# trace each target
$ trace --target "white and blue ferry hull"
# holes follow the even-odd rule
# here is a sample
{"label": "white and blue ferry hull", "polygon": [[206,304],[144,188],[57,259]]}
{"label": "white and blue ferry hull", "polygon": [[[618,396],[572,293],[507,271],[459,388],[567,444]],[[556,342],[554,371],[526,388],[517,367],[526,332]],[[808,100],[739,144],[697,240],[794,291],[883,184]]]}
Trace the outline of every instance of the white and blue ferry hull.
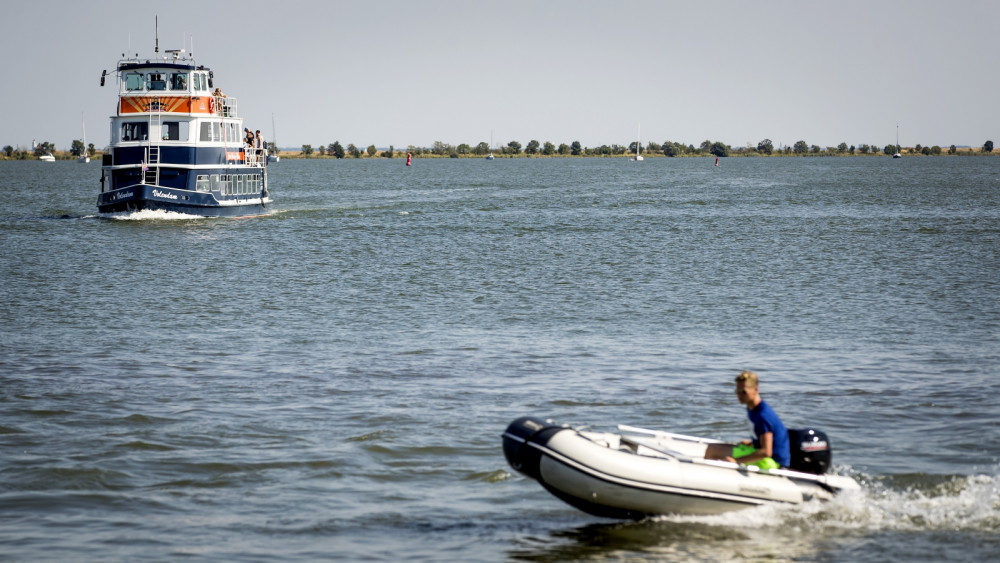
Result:
{"label": "white and blue ferry hull", "polygon": [[267,212],[272,200],[266,193],[234,199],[220,199],[214,194],[147,184],[136,184],[99,194],[97,205],[100,213],[128,213],[146,210],[158,210],[202,217],[237,217],[262,214]]}

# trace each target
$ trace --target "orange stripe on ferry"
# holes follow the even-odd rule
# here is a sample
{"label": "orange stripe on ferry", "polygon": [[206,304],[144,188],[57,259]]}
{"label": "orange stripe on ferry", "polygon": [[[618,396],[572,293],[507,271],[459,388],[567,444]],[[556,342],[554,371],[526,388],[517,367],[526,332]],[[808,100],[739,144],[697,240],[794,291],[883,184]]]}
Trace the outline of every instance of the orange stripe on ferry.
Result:
{"label": "orange stripe on ferry", "polygon": [[156,111],[158,106],[160,112],[177,113],[210,113],[208,97],[202,97],[195,99],[188,97],[160,97],[156,98],[145,96],[121,96],[120,101],[120,114],[143,113],[150,111]]}

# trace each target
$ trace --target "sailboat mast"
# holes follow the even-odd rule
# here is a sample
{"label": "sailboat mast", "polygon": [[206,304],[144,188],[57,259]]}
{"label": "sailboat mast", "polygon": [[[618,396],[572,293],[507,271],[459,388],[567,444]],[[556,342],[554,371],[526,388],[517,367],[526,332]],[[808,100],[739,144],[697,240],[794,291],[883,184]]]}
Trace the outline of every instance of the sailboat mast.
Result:
{"label": "sailboat mast", "polygon": [[897,133],[896,138],[895,151],[892,158],[896,159],[901,158],[899,142],[899,125],[897,122]]}

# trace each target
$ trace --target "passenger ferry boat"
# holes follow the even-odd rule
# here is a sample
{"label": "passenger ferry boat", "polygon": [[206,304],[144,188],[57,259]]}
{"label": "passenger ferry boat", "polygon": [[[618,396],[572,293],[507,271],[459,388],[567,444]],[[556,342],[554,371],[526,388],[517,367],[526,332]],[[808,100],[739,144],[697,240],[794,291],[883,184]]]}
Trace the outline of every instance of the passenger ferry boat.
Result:
{"label": "passenger ferry boat", "polygon": [[[158,41],[152,59],[122,58],[116,68],[119,89],[116,115],[111,116],[110,149],[103,157],[98,210],[103,213],[163,210],[199,216],[245,216],[265,213],[271,200],[268,190],[267,154],[245,144],[243,121],[239,114],[237,100],[214,88],[214,71],[195,63],[191,55],[184,56],[184,50],[167,50],[160,56]],[[102,87],[108,73],[106,69],[100,78]]]}

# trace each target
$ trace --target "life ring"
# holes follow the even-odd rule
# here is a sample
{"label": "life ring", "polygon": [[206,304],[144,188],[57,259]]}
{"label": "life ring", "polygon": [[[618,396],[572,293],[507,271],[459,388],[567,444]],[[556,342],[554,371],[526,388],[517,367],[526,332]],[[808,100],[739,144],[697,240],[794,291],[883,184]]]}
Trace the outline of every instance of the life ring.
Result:
{"label": "life ring", "polygon": [[212,115],[216,113],[216,105],[215,98],[213,97],[209,97],[208,108],[209,106],[209,111]]}

